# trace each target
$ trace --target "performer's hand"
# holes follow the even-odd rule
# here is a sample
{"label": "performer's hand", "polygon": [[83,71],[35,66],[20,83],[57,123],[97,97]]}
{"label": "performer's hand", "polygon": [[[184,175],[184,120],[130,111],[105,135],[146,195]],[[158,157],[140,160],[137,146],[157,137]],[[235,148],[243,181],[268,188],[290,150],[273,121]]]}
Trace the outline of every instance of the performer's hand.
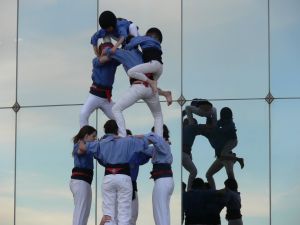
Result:
{"label": "performer's hand", "polygon": [[99,225],[104,225],[106,222],[110,222],[111,220],[111,216],[105,215],[104,214],[101,220]]}
{"label": "performer's hand", "polygon": [[83,140],[79,140],[78,145],[79,143],[79,148],[78,153],[81,154],[85,153],[86,151],[86,146],[84,141]]}

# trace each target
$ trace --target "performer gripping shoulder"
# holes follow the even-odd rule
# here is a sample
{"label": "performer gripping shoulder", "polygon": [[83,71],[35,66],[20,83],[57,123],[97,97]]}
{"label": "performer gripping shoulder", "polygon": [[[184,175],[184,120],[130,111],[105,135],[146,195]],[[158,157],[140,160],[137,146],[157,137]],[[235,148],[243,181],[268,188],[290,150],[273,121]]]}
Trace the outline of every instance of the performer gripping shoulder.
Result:
{"label": "performer gripping shoulder", "polygon": [[[82,127],[89,124],[89,118],[93,111],[98,108],[102,110],[105,115],[110,119],[114,119],[114,116],[112,112],[113,102],[111,99],[112,95],[113,83],[114,83],[116,70],[120,63],[113,59],[109,61],[105,62],[101,62],[99,57],[94,57],[93,61],[92,80],[93,82],[90,88],[89,95],[82,108],[80,114],[80,127]],[[105,48],[114,46],[113,45],[108,37],[104,37],[103,42],[99,47],[99,52],[102,52]]]}
{"label": "performer gripping shoulder", "polygon": [[93,171],[94,167],[93,162],[93,154],[80,154],[78,142],[80,141],[88,142],[96,140],[97,134],[96,129],[90,126],[83,126],[79,131],[74,137],[73,140],[74,146],[72,154],[74,159],[74,167],[72,170],[70,185],[70,189],[73,195],[75,205],[73,215],[73,225],[86,225],[88,220],[89,215],[91,206],[92,196],[91,184],[93,179]]}
{"label": "performer gripping shoulder", "polygon": [[130,21],[121,18],[117,18],[113,12],[109,11],[106,11],[102,12],[99,18],[99,22],[101,29],[94,34],[91,39],[91,44],[93,45],[94,51],[97,56],[100,56],[100,53],[97,48],[98,39],[102,38],[106,36],[109,36],[116,40],[117,40],[117,42],[112,49],[113,52],[123,43],[129,34],[133,36],[138,36],[138,28],[135,24]]}

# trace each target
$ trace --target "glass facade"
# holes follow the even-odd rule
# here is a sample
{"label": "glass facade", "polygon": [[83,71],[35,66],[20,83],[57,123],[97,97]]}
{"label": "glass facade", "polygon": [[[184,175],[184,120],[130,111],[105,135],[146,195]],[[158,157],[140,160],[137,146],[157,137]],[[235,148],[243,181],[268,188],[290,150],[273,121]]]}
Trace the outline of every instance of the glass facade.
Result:
{"label": "glass facade", "polygon": [[[72,137],[79,131],[79,112],[87,96],[91,84],[92,62],[94,55],[90,41],[91,35],[99,29],[98,18],[102,11],[111,10],[119,17],[124,17],[138,25],[140,34],[144,34],[149,27],[159,27],[163,33],[162,51],[164,71],[159,81],[159,88],[172,91],[173,101],[171,106],[167,106],[164,98],[160,97],[165,124],[169,127],[172,153],[175,188],[171,200],[171,225],[181,224],[181,182],[187,182],[188,173],[181,165],[181,145],[182,111],[195,98],[206,98],[217,108],[218,119],[221,108],[226,106],[232,109],[238,137],[238,144],[234,152],[245,160],[245,168],[235,165],[234,169],[242,201],[242,212],[244,224],[261,225],[279,225],[285,223],[300,223],[298,212],[299,206],[300,181],[297,174],[300,168],[298,161],[299,154],[297,138],[300,132],[298,116],[300,112],[299,73],[300,3],[296,0],[217,1],[181,0],[124,1],[114,0],[74,1],[3,0],[0,4],[0,119],[1,128],[0,187],[0,225],[30,225],[71,224],[74,205],[69,185],[71,171],[73,166],[72,149]],[[138,180],[139,210],[138,224],[154,224],[151,198],[154,180],[150,180],[151,163],[141,167]],[[148,133],[153,124],[153,119],[146,104],[140,101],[124,111],[127,127],[135,134]],[[205,179],[206,172],[214,159],[214,151],[205,137],[197,137],[193,146],[193,159],[198,171],[197,176]],[[95,162],[96,175],[92,185],[92,208],[87,225],[98,224],[102,216],[101,205],[101,185],[104,169]],[[129,87],[127,75],[121,66],[117,69],[113,92],[113,101],[117,100]],[[88,122],[98,130],[98,138],[103,135],[103,125],[107,118],[101,110],[95,110]],[[217,189],[223,188],[226,177],[225,169],[214,175]],[[222,224],[227,224],[224,209],[221,214]],[[201,123],[205,123],[202,117],[194,117]]]}

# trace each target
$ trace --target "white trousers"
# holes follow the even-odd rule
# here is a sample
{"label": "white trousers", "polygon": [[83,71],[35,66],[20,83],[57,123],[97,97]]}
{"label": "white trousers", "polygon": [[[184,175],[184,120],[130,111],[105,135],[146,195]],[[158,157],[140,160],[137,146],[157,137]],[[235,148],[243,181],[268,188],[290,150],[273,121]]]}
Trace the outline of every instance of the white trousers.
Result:
{"label": "white trousers", "polygon": [[[121,174],[116,174],[114,175],[108,175],[104,176],[102,186],[102,196],[103,200],[102,207],[103,215],[107,215],[111,216],[112,220],[104,224],[115,225],[115,224],[122,225],[129,225],[131,214],[132,190],[132,185],[130,176],[125,175]],[[116,214],[117,211],[117,216]]]}
{"label": "white trousers", "polygon": [[174,182],[172,177],[165,177],[163,178],[158,178],[158,179],[153,182],[155,182],[153,190],[152,197],[153,212],[154,220],[156,225],[170,225],[170,199],[174,189]]}
{"label": "white trousers", "polygon": [[156,60],[152,60],[152,61],[135,66],[127,71],[127,73],[129,77],[144,81],[147,81],[148,77],[144,74],[149,73],[153,73],[154,77],[154,80],[158,80],[163,70],[163,66],[160,62]]}
{"label": "white trousers", "polygon": [[129,107],[141,99],[145,101],[151,112],[154,119],[154,123],[155,133],[161,136],[163,135],[163,117],[161,107],[159,100],[158,94],[153,94],[152,89],[148,86],[147,88],[142,84],[133,84],[117,101],[112,108],[112,111],[119,129],[119,135],[125,138],[126,134],[126,126],[122,111]]}
{"label": "white trousers", "polygon": [[112,107],[114,104],[114,102],[109,102],[106,98],[102,98],[94,95],[90,93],[87,99],[81,109],[80,116],[80,127],[82,127],[89,124],[89,118],[93,111],[98,108],[102,110],[106,116],[110,119],[114,119],[114,117],[112,111]]}
{"label": "white trousers", "polygon": [[133,36],[139,36],[138,27],[133,23],[132,22],[129,26],[129,34]]}
{"label": "white trousers", "polygon": [[139,192],[135,191],[135,198],[136,199],[132,200],[131,204],[132,202],[131,206],[132,210],[131,216],[130,225],[136,225],[136,223],[138,216],[139,203],[138,202],[138,193]]}
{"label": "white trousers", "polygon": [[74,207],[73,218],[73,225],[87,225],[88,217],[89,217],[92,199],[92,194],[91,185],[85,181],[81,180],[71,179],[70,184],[70,189],[73,195],[75,208]]}

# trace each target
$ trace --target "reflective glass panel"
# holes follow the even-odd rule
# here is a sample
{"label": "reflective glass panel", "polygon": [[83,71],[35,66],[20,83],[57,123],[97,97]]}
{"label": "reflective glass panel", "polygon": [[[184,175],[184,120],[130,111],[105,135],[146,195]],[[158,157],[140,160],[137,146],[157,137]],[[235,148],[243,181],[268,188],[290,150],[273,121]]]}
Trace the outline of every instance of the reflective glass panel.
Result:
{"label": "reflective glass panel", "polygon": [[1,76],[0,89],[0,107],[9,107],[13,105],[15,101],[15,97],[16,87],[15,88],[16,80],[16,46],[17,14],[17,1],[6,0],[2,0],[0,4],[0,31],[1,29],[0,38],[0,72]]}
{"label": "reflective glass panel", "polygon": [[271,180],[272,182],[272,210],[271,214],[272,218],[272,225],[299,223],[299,212],[300,202],[299,195],[300,187],[299,174],[300,166],[298,160],[300,156],[299,149],[299,143],[300,123],[298,118],[300,111],[300,100],[280,100],[272,102],[271,129],[272,162]]}
{"label": "reflective glass panel", "polygon": [[300,17],[299,13],[300,7],[300,2],[296,0],[278,1],[280,0],[272,0],[270,4],[270,16],[271,34],[270,32],[271,42],[271,90],[274,97],[299,97],[300,95],[299,87],[300,79],[299,75],[300,71],[299,59],[300,55],[299,50],[300,46],[299,42],[300,34]]}
{"label": "reflective glass panel", "polygon": [[0,216],[1,220],[0,221],[0,225],[14,225],[14,177],[15,143],[15,113],[10,109],[2,109],[0,112],[0,125],[1,123],[0,136],[1,136],[0,143],[1,146],[0,151],[1,156],[0,159],[0,178],[1,182],[0,189]]}
{"label": "reflective glass panel", "polygon": [[183,45],[183,93],[186,99],[190,99],[196,95],[212,99],[261,97],[265,97],[268,91],[268,56],[267,1],[256,0],[247,2],[234,0],[226,1],[206,1],[191,0],[187,1],[183,1]]}
{"label": "reflective glass panel", "polygon": [[[220,110],[224,107],[230,107],[233,113],[233,121],[237,129],[238,143],[233,152],[239,157],[244,158],[245,167],[241,169],[239,164],[235,162],[234,169],[234,174],[238,184],[238,190],[241,194],[242,207],[241,212],[243,216],[243,220],[244,224],[263,225],[269,224],[269,148],[268,137],[269,139],[268,122],[268,104],[264,101],[211,101],[217,112],[218,120],[220,117]],[[215,159],[215,152],[207,138],[199,134],[195,139],[192,149],[192,159],[198,171],[197,176],[206,181],[206,174]],[[224,188],[224,182],[227,178],[226,172],[223,168],[213,176],[216,185],[216,189],[220,189]],[[206,123],[205,117],[193,116],[201,125]],[[187,183],[189,173],[183,167],[183,182]],[[222,224],[227,224],[225,217],[226,209],[223,209],[221,215]],[[188,101],[185,106],[191,104]]]}
{"label": "reflective glass panel", "polygon": [[[181,220],[181,197],[180,193],[181,189],[181,182],[180,163],[181,157],[180,150],[181,142],[180,106],[175,101],[171,106],[167,106],[166,103],[161,103],[164,119],[164,123],[168,126],[170,133],[171,148],[173,157],[172,169],[174,174],[174,180],[175,186],[174,191],[171,197],[170,206],[171,220],[171,224],[179,225]],[[137,181],[138,191],[139,211],[137,224],[154,224],[152,209],[152,191],[154,183],[153,179],[149,179],[152,168],[151,161],[140,167]],[[132,131],[133,135],[138,134],[143,134],[148,133],[153,125],[153,118],[146,104],[142,103],[138,103],[123,111],[126,122],[126,126]],[[98,165],[98,186],[100,187],[103,178],[104,168]],[[98,124],[99,136],[103,129],[102,128],[107,119],[101,116]],[[102,201],[100,189],[98,187],[98,212],[101,213],[101,207]]]}
{"label": "reflective glass panel", "polygon": [[21,105],[42,105],[72,103],[83,103],[85,94],[89,89],[92,66],[93,55],[90,45],[90,35],[96,27],[97,1],[75,1],[68,0],[52,1],[26,0],[20,1],[19,12],[19,36],[22,41],[19,46],[19,96]]}
{"label": "reflective glass panel", "polygon": [[[39,108],[21,109],[18,115],[18,129],[17,133],[18,137],[17,144],[17,193],[17,211],[16,224],[33,225],[48,224],[46,225],[56,224],[58,220],[60,224],[71,224],[74,206],[72,194],[69,187],[71,172],[73,165],[72,151],[73,149],[72,138],[79,132],[79,124],[78,119],[80,107],[54,107],[50,108]],[[93,198],[91,211],[88,224],[90,225],[95,224],[94,219],[94,202],[95,184],[92,184]],[[91,125],[95,124],[95,118],[93,115],[91,119]]]}

